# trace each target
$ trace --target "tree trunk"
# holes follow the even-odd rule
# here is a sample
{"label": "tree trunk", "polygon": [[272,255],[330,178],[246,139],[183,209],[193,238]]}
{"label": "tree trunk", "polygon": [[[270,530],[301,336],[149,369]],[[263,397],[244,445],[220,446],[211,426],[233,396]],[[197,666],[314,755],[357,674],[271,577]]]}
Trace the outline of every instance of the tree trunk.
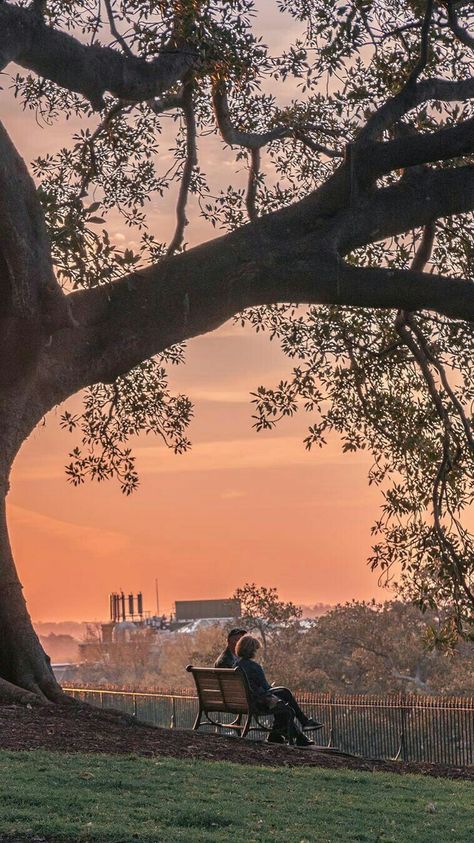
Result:
{"label": "tree trunk", "polygon": [[53,674],[49,658],[45,653],[34,630],[27,608],[13,558],[7,529],[5,493],[0,497],[0,699],[23,701],[57,701],[64,695]]}

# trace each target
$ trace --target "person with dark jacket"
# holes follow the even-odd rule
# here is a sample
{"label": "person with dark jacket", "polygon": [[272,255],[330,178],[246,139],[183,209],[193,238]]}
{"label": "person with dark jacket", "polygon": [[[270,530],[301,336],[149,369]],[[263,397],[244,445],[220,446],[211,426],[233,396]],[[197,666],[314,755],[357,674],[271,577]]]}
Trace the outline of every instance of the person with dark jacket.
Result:
{"label": "person with dark jacket", "polygon": [[236,646],[241,637],[247,634],[247,630],[240,628],[234,628],[230,630],[227,639],[227,647],[216,660],[213,667],[220,668],[233,668],[237,666],[238,660],[236,656]]}
{"label": "person with dark jacket", "polygon": [[274,717],[273,728],[268,737],[268,741],[272,743],[285,743],[285,735],[299,747],[311,746],[315,743],[304,734],[303,729],[320,729],[323,725],[305,715],[289,689],[282,687],[273,687],[268,683],[261,665],[254,661],[255,654],[260,647],[260,642],[251,635],[245,634],[239,640],[236,647],[239,668],[243,670],[247,677],[252,697],[257,709],[261,713],[271,713]]}

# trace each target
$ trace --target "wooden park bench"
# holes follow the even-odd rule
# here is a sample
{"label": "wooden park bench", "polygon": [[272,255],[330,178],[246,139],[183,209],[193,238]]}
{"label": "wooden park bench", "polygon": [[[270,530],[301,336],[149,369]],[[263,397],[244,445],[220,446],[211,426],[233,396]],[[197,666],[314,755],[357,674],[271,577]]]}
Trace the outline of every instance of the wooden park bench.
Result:
{"label": "wooden park bench", "polygon": [[[245,674],[239,667],[233,668],[213,668],[195,667],[188,665],[186,670],[192,674],[195,682],[199,703],[199,709],[192,729],[197,730],[202,725],[211,725],[235,731],[239,737],[244,738],[250,731],[259,730],[271,731],[271,727],[261,722],[260,718],[267,716],[266,713],[256,711],[252,703],[250,688]],[[230,714],[235,715],[235,719],[230,722],[224,722],[216,717],[220,714]],[[252,726],[252,718],[257,725]]]}
{"label": "wooden park bench", "polygon": [[[189,665],[185,668],[194,677],[199,703],[199,709],[193,727],[196,731],[203,725],[209,725],[219,728],[232,730],[236,732],[239,738],[243,738],[251,731],[272,731],[272,725],[262,722],[261,718],[270,717],[273,723],[273,717],[270,712],[266,713],[255,709],[252,702],[250,689],[246,675],[239,667],[231,668],[213,668],[195,667]],[[347,757],[355,757],[352,753],[344,752],[330,745],[313,747],[321,752]],[[235,716],[231,722],[225,722],[216,718],[220,714],[230,714]],[[256,725],[251,725],[253,720]]]}

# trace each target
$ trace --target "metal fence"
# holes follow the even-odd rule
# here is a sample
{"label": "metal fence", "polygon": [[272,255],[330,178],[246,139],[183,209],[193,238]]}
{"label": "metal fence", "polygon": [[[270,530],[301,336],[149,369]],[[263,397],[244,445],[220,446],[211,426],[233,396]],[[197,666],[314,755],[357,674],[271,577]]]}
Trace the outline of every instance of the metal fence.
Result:
{"label": "metal fence", "polygon": [[[474,698],[440,697],[409,695],[348,695],[300,693],[298,700],[307,714],[324,722],[325,726],[318,734],[318,743],[370,758],[387,759],[399,758],[406,761],[432,762],[457,766],[474,765]],[[191,729],[197,712],[197,697],[191,693],[138,692],[83,688],[63,688],[66,692],[75,697],[104,708],[112,708],[127,712],[143,722],[162,727]],[[259,734],[253,733],[258,740]]]}

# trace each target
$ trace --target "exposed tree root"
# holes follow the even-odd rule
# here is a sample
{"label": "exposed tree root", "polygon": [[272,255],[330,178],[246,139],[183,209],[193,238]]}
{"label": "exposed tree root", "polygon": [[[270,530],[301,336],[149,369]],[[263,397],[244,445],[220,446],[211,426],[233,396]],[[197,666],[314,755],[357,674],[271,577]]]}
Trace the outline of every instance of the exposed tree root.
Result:
{"label": "exposed tree root", "polygon": [[36,704],[40,704],[43,702],[47,702],[46,698],[41,699],[40,696],[31,691],[9,682],[7,680],[0,678],[0,702],[8,702]]}

